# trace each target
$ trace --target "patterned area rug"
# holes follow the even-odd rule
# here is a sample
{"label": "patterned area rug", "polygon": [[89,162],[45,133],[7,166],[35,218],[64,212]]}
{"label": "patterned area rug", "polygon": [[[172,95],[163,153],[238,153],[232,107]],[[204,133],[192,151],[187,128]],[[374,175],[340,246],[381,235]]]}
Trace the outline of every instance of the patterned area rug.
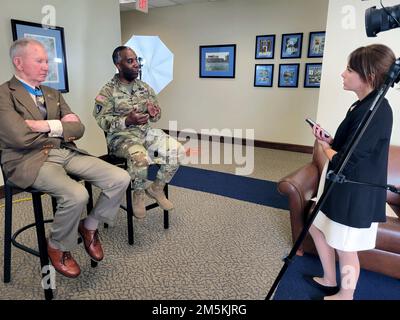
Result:
{"label": "patterned area rug", "polygon": [[[125,212],[121,210],[114,227],[105,230],[99,229],[106,256],[97,268],[90,268],[90,261],[81,245],[71,252],[82,268],[82,274],[76,279],[69,279],[57,274],[55,299],[149,299],[153,300],[188,299],[212,300],[225,299],[264,299],[267,290],[271,285],[281,265],[280,259],[290,247],[290,227],[289,218],[286,211],[267,207],[207,193],[170,186],[170,198],[176,205],[177,209],[170,214],[170,229],[163,230],[162,211],[158,208],[151,210],[143,221],[134,220],[135,243],[131,247],[127,241],[127,229]],[[13,247],[12,256],[12,281],[7,284],[0,282],[0,299],[43,299],[43,292],[40,285],[39,259]],[[14,230],[34,220],[30,200],[15,204],[14,221]],[[20,240],[28,244],[36,244],[35,232],[31,230],[21,235]],[[43,201],[47,217],[51,217],[51,207],[49,199],[46,195]],[[3,234],[4,220],[1,214],[0,225],[0,233]],[[24,198],[28,194],[19,194],[15,198]],[[3,245],[0,246],[0,256],[3,257]],[[0,268],[4,267],[1,259]]]}

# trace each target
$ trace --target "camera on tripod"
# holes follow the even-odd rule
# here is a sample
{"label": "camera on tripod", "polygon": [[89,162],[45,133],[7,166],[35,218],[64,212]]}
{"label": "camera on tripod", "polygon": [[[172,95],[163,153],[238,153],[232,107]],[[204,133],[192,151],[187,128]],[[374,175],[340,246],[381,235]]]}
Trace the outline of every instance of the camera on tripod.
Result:
{"label": "camera on tripod", "polygon": [[365,13],[365,22],[366,32],[368,37],[375,37],[380,32],[388,30],[395,28],[400,27],[400,5],[397,5],[389,7],[384,7],[381,0],[382,9],[377,9],[376,6],[367,9]]}

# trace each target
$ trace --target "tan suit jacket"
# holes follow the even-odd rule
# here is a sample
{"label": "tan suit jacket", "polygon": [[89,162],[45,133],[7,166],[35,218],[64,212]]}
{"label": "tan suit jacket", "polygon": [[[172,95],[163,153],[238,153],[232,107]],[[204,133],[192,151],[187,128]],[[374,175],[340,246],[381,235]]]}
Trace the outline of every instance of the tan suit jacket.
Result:
{"label": "tan suit jacket", "polygon": [[[19,187],[24,188],[31,186],[34,182],[38,174],[39,170],[48,156],[49,150],[53,148],[60,148],[61,143],[66,144],[69,148],[86,153],[85,151],[77,149],[73,141],[81,138],[84,132],[84,125],[79,122],[62,122],[63,130],[63,137],[57,138],[50,138],[47,133],[40,133],[32,132],[24,120],[44,120],[40,112],[32,98],[20,81],[13,77],[10,81],[6,82],[0,86],[0,148],[2,149],[1,162],[7,179]],[[44,96],[47,112],[47,120],[59,120],[64,116],[68,114],[73,113],[58,91],[45,86],[40,86]]]}

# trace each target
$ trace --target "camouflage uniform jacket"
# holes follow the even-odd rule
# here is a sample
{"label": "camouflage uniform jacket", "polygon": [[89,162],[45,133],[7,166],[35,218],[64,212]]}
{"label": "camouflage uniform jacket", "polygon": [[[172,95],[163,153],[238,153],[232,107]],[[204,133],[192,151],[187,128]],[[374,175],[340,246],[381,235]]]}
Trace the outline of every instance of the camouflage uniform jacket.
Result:
{"label": "camouflage uniform jacket", "polygon": [[161,116],[161,112],[154,117],[150,117],[147,123],[140,125],[133,125],[126,127],[125,120],[128,114],[133,110],[140,113],[148,113],[147,104],[149,101],[155,105],[159,106],[158,100],[154,91],[149,85],[142,81],[137,79],[133,83],[132,90],[129,90],[127,85],[122,84],[118,77],[117,73],[100,91],[95,100],[95,106],[93,114],[98,124],[103,131],[107,132],[107,142],[110,147],[111,141],[124,140],[124,137],[131,137],[144,138],[148,130],[151,129],[150,122],[155,122],[159,120]]}

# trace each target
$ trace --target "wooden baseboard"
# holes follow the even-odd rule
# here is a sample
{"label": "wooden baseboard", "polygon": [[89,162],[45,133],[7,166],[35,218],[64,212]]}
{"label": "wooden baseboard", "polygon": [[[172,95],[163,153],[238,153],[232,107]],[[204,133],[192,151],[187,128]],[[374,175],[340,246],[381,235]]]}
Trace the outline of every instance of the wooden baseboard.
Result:
{"label": "wooden baseboard", "polygon": [[[258,140],[254,140],[254,145],[255,147],[272,149],[288,151],[304,153],[313,154],[313,147],[311,146],[298,145],[272,142]],[[186,133],[184,131],[172,131],[163,129],[163,131],[175,137],[179,137],[180,135],[185,136],[185,134],[189,136],[195,136],[199,140],[208,140],[217,141],[223,143],[228,140],[232,141],[231,137],[218,136],[212,135],[205,135],[198,133]],[[246,139],[233,139],[233,143],[238,144],[246,145]]]}
{"label": "wooden baseboard", "polygon": [[[270,142],[257,140],[254,140],[254,146],[256,147],[272,149],[304,153],[312,154],[314,148],[310,146],[297,145],[281,143]],[[231,137],[217,136],[197,134],[197,140],[209,140],[218,141],[223,144],[225,140],[231,140]],[[176,137],[180,135],[184,135],[186,132],[176,131],[163,130],[163,131]],[[246,146],[246,139],[233,139],[233,142],[237,144],[239,143]],[[0,199],[4,199],[4,186],[0,186]],[[192,136],[195,134],[191,133],[189,134]]]}
{"label": "wooden baseboard", "polygon": [[298,145],[281,143],[268,142],[264,141],[255,140],[255,147],[256,147],[281,150],[287,151],[304,153],[311,154],[313,153],[313,147],[311,146]]}

